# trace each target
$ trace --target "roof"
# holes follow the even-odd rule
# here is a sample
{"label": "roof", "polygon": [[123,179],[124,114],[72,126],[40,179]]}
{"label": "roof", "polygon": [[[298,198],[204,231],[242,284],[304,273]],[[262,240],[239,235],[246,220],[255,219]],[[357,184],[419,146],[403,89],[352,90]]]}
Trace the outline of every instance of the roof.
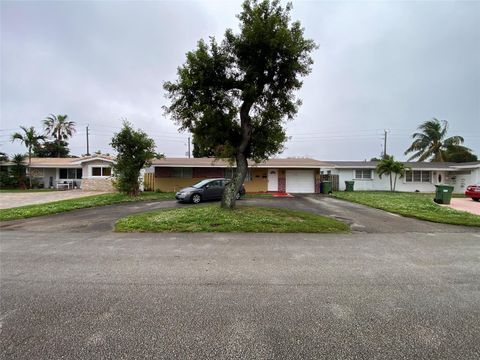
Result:
{"label": "roof", "polygon": [[[413,169],[419,169],[445,171],[454,171],[460,168],[475,168],[480,167],[480,161],[476,162],[464,163],[440,162],[401,162],[407,167]],[[334,168],[344,169],[359,168],[375,168],[380,161],[331,161],[330,163],[334,165]]]}
{"label": "roof", "polygon": [[105,161],[113,163],[115,163],[115,162],[114,158],[109,156],[103,155],[95,155],[91,156],[88,156],[77,159],[76,159],[75,163],[77,163],[81,164],[86,162],[97,161]]}
{"label": "roof", "polygon": [[[152,162],[152,166],[165,167],[214,167],[225,168],[231,166],[227,160],[223,159],[205,158],[163,158],[161,159],[157,159]],[[331,166],[331,164],[309,158],[278,158],[276,159],[271,159],[257,164],[253,161],[249,161],[249,167],[266,168],[317,168]],[[235,167],[235,163],[231,165]]]}
{"label": "roof", "polygon": [[[101,155],[99,156],[89,156],[77,158],[44,158],[32,157],[31,162],[31,167],[36,168],[81,168],[82,163],[97,160],[101,160],[114,163],[114,159],[111,157]],[[28,159],[24,160],[27,164]]]}

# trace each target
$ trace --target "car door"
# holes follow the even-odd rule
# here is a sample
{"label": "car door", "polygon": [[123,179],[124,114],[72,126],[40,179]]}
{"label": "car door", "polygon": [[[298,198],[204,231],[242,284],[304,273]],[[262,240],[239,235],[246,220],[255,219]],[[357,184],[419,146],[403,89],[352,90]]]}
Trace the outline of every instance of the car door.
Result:
{"label": "car door", "polygon": [[205,200],[210,200],[215,198],[216,196],[218,185],[216,180],[212,180],[204,186],[204,196],[203,196]]}
{"label": "car door", "polygon": [[207,199],[216,199],[221,198],[223,192],[222,181],[220,180],[213,180],[208,184],[208,188],[206,189],[207,195]]}

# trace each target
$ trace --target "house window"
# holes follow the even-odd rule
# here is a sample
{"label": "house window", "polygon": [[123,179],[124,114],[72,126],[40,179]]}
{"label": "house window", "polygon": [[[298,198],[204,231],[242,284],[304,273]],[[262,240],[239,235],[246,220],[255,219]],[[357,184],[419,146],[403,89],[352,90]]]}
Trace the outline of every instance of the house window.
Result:
{"label": "house window", "polygon": [[82,169],[59,169],[59,178],[62,179],[82,179]]}
{"label": "house window", "polygon": [[111,167],[92,167],[92,176],[95,177],[99,176],[98,177],[102,176],[104,177],[111,176]]}
{"label": "house window", "polygon": [[370,169],[355,169],[355,179],[372,179],[372,170]]}
{"label": "house window", "polygon": [[171,168],[171,177],[176,178],[192,178],[192,168]]}
{"label": "house window", "polygon": [[[236,169],[234,168],[226,168],[224,172],[224,177],[227,179],[232,179],[233,177],[236,173]],[[252,175],[250,170],[247,170],[245,181],[251,181],[252,179]]]}
{"label": "house window", "polygon": [[408,182],[423,182],[430,183],[431,181],[431,172],[429,171],[419,171],[415,170],[413,171],[407,171],[405,174],[405,181]]}

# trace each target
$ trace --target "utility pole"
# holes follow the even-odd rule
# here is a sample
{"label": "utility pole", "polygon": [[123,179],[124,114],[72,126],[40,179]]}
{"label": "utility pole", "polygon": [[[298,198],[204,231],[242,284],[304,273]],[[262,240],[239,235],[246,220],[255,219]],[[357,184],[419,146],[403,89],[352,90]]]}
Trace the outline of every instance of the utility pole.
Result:
{"label": "utility pole", "polygon": [[387,156],[387,151],[386,153],[387,145],[387,130],[384,130],[384,143],[383,158],[386,158]]}
{"label": "utility pole", "polygon": [[188,137],[188,158],[192,157],[191,156],[190,153],[191,155],[190,144],[190,137]]}
{"label": "utility pole", "polygon": [[86,155],[88,156],[90,155],[89,150],[89,127],[87,124],[86,129],[86,141],[87,151]]}

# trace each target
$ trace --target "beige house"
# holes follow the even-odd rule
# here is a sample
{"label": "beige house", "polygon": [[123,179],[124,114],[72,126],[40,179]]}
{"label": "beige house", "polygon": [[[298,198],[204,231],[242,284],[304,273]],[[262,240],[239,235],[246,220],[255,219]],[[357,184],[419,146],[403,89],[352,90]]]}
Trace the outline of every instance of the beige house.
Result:
{"label": "beige house", "polygon": [[[249,161],[249,169],[244,184],[247,192],[278,192],[301,193],[318,193],[320,189],[320,169],[331,164],[308,158],[286,158],[284,159],[271,159],[258,164]],[[145,181],[145,187],[152,190],[175,191],[206,178],[230,178],[235,170],[235,165],[231,166],[228,162],[221,160],[215,160],[211,158],[166,158],[153,161],[152,168],[153,176],[148,177],[151,181]]]}
{"label": "beige house", "polygon": [[32,177],[46,188],[63,188],[67,189],[78,188],[90,191],[114,191],[112,179],[113,172],[112,168],[115,162],[112,157],[101,155],[96,155],[78,158],[31,158],[31,170]]}

